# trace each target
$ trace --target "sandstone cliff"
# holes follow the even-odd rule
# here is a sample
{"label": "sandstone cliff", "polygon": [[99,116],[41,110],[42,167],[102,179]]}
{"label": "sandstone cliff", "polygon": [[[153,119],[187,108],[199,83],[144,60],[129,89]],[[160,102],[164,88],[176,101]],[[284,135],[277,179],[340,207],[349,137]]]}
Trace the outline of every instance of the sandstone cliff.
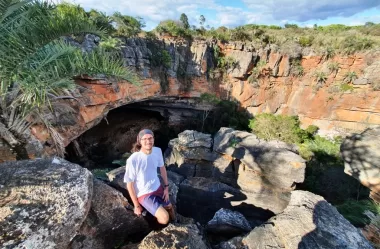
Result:
{"label": "sandstone cliff", "polygon": [[[100,78],[83,78],[76,80],[80,87],[73,94],[76,100],[65,100],[71,107],[70,111],[58,110],[51,122],[56,126],[65,146],[84,132],[99,123],[110,110],[126,104],[147,100],[159,99],[164,100],[173,97],[185,98],[186,104],[195,108],[193,98],[199,97],[203,93],[214,93],[223,98],[236,101],[252,115],[263,112],[281,114],[298,115],[304,127],[313,124],[320,127],[320,132],[326,135],[335,135],[361,131],[368,127],[380,125],[380,96],[377,90],[380,76],[376,73],[380,68],[380,51],[375,51],[347,56],[337,55],[330,58],[316,54],[309,49],[300,47],[280,48],[273,45],[261,48],[251,43],[234,42],[223,43],[213,40],[206,41],[202,40],[187,41],[168,37],[152,41],[139,38],[125,39],[121,48],[125,65],[137,70],[142,79],[142,86],[134,86],[126,82],[115,82]],[[34,125],[30,132],[42,143],[52,144],[50,135],[42,125]],[[98,44],[99,40],[91,35],[87,35],[82,45],[71,41],[85,50],[89,50]],[[162,50],[170,55],[170,60],[166,67],[162,66]],[[234,62],[218,68],[218,61],[230,59]],[[4,158],[11,158],[15,156],[0,150]],[[45,146],[45,153],[51,154],[53,151]],[[28,150],[30,155],[37,153]]]}

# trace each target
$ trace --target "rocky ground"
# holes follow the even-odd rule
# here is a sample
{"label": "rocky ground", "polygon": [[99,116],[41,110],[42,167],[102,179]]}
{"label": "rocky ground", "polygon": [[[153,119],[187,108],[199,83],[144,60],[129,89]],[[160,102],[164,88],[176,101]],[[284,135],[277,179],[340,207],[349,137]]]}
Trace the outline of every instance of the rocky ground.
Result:
{"label": "rocky ground", "polygon": [[[373,248],[362,232],[353,226],[331,205],[321,197],[306,191],[294,190],[294,184],[304,180],[305,163],[297,153],[296,147],[275,141],[266,142],[259,139],[253,134],[234,130],[229,128],[222,128],[213,138],[207,134],[187,130],[170,142],[170,148],[165,153],[165,160],[168,166],[171,199],[180,214],[178,221],[164,228],[158,226],[150,215],[143,217],[136,217],[131,210],[124,208],[129,202],[122,179],[124,167],[109,173],[109,182],[96,180],[88,170],[59,158],[30,160],[4,163],[0,165],[0,247],[5,248],[69,248],[73,249],[144,248],[219,248],[223,249],[242,248],[295,248]],[[375,133],[368,131],[362,135],[360,147],[368,146],[369,154],[372,148],[365,138]],[[342,151],[351,143],[348,139]],[[375,152],[372,156],[375,162],[378,158]],[[363,168],[358,168],[358,174],[363,173]]]}

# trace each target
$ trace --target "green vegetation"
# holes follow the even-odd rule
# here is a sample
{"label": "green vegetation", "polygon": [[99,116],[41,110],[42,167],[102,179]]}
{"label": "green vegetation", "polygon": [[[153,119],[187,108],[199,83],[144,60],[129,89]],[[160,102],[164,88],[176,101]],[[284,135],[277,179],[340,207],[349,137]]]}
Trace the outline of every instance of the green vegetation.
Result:
{"label": "green vegetation", "polygon": [[116,30],[115,35],[117,36],[121,36],[132,37],[136,36],[140,33],[142,28],[146,26],[142,19],[138,17],[136,18],[129,16],[123,15],[119,12],[115,12],[112,17],[112,19],[116,25]]}
{"label": "green vegetation", "polygon": [[262,60],[260,60],[251,71],[247,81],[255,87],[259,87],[259,78],[261,74],[262,70],[266,64],[266,62]]}
{"label": "green vegetation", "polygon": [[239,107],[239,104],[233,101],[221,100],[214,94],[202,94],[200,100],[200,101],[214,105],[214,109],[209,113],[205,119],[202,119],[205,117],[204,112],[197,120],[196,129],[200,129],[203,125],[203,131],[207,133],[213,134],[217,132],[221,127],[230,127],[239,130],[244,130],[248,131],[248,123],[249,117],[246,111]]}
{"label": "green vegetation", "polygon": [[301,143],[313,136],[316,130],[315,126],[311,127],[306,130],[300,129],[300,122],[297,116],[275,115],[266,113],[262,113],[257,115],[249,121],[249,127],[255,135],[266,140],[278,140],[283,141],[287,143]]}
{"label": "green vegetation", "polygon": [[337,74],[340,68],[340,64],[337,62],[332,62],[328,64],[328,68],[330,72],[330,73],[334,73]]}
{"label": "green vegetation", "polygon": [[[62,110],[62,104],[56,100],[64,98],[74,98],[71,93],[75,86],[73,78],[85,74],[92,76],[114,77],[127,80],[132,83],[138,84],[139,82],[136,75],[124,67],[122,62],[116,55],[99,48],[87,53],[82,53],[80,49],[65,43],[61,37],[71,34],[77,38],[89,32],[104,37],[105,31],[101,29],[90,19],[86,17],[86,13],[80,8],[74,5],[65,4],[57,6],[48,2],[10,1],[0,0],[0,79],[1,89],[0,97],[1,105],[0,132],[9,145],[17,151],[25,141],[22,134],[33,124],[31,120],[44,124],[47,128],[53,140],[48,142],[53,144],[58,154],[63,155],[64,151],[63,139],[52,125],[54,121],[54,109],[58,104]],[[21,158],[26,155],[24,151],[16,152]]]}
{"label": "green vegetation", "polygon": [[327,78],[327,75],[323,72],[317,71],[319,72],[315,72],[314,75],[314,77],[318,84],[322,85],[326,82]]}
{"label": "green vegetation", "polygon": [[356,72],[347,72],[344,77],[344,82],[349,83],[351,83],[359,77],[357,76]]}
{"label": "green vegetation", "polygon": [[[286,24],[282,27],[273,25],[265,25],[249,24],[230,29],[224,26],[218,27],[209,27],[206,23],[206,18],[202,15],[198,19],[199,26],[189,24],[189,17],[183,12],[177,20],[167,20],[160,22],[158,26],[154,29],[153,33],[177,37],[190,38],[213,38],[222,41],[250,41],[258,47],[262,47],[268,44],[275,44],[281,47],[293,44],[303,47],[310,47],[321,54],[323,54],[325,59],[331,58],[338,53],[351,54],[358,51],[367,50],[375,47],[380,44],[380,24],[351,26],[336,24],[325,26],[316,26],[313,28],[302,28],[295,24]],[[88,13],[80,6],[64,3],[57,6],[60,8],[59,12],[72,15],[86,19],[111,35],[132,37],[144,32],[141,30],[145,25],[144,21],[138,17],[125,16],[117,12],[110,16],[92,9]]]}
{"label": "green vegetation", "polygon": [[188,20],[188,18],[186,14],[184,13],[182,13],[180,17],[180,21],[182,22],[183,26],[185,29],[189,29],[190,27]]}
{"label": "green vegetation", "polygon": [[369,194],[368,189],[361,186],[357,180],[344,173],[344,167],[342,159],[340,157],[340,151],[341,137],[336,137],[333,141],[316,135],[318,127],[314,126],[310,126],[304,130],[299,127],[299,122],[298,117],[268,114],[259,114],[250,120],[249,126],[254,134],[260,138],[268,140],[275,139],[290,143],[297,143],[300,155],[307,160],[306,174],[304,183],[300,184],[298,188],[312,192],[322,196],[329,202],[337,206],[339,211],[349,220],[355,225],[360,226],[370,221],[364,217],[363,211],[368,210],[378,214],[380,208],[372,203],[365,201]]}
{"label": "green vegetation", "polygon": [[293,60],[291,64],[291,74],[296,77],[300,77],[304,75],[304,69],[301,64],[301,61],[299,60]]}
{"label": "green vegetation", "polygon": [[[99,169],[95,169],[91,170],[91,172],[94,176],[95,177],[101,179],[108,180],[108,178],[106,174],[114,169],[112,168],[97,168]],[[122,165],[123,166],[126,164]]]}
{"label": "green vegetation", "polygon": [[100,43],[99,46],[103,49],[107,51],[121,50],[120,44],[121,46],[121,40],[118,38],[114,38],[109,36],[104,38],[103,38]]}
{"label": "green vegetation", "polygon": [[223,57],[225,56],[220,56],[219,58],[218,56],[217,67],[218,67],[222,69],[228,70],[226,69],[234,68],[237,64],[237,62],[233,57],[229,56]]}
{"label": "green vegetation", "polygon": [[315,38],[311,35],[307,36],[303,36],[299,37],[299,41],[298,41],[301,46],[304,47],[310,47],[312,44],[314,39]]}
{"label": "green vegetation", "polygon": [[343,92],[350,91],[350,92],[354,90],[354,87],[352,85],[345,83],[344,83],[340,85],[340,90]]}
{"label": "green vegetation", "polygon": [[375,215],[380,215],[380,205],[379,205],[375,203],[371,200],[360,200],[358,201],[356,200],[351,199],[346,201],[342,204],[336,206],[339,212],[348,220],[354,225],[358,227],[362,227],[371,222],[371,219],[365,213],[369,211],[373,213]]}
{"label": "green vegetation", "polygon": [[180,21],[171,20],[167,20],[165,21],[161,21],[159,24],[155,29],[155,31],[161,35],[168,35],[176,37],[182,37],[186,38],[191,37],[191,35],[190,30],[185,28],[185,25]]}

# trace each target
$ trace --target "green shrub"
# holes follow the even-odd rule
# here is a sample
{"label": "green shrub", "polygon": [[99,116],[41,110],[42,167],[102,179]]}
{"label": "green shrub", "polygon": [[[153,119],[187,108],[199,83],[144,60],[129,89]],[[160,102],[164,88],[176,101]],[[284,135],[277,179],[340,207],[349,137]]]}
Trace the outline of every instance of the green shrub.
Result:
{"label": "green shrub", "polygon": [[[327,60],[331,58],[335,55],[335,49],[333,47],[329,46],[327,47],[326,47],[323,53],[325,59]],[[320,45],[323,46],[323,45],[324,44]]]}
{"label": "green shrub", "polygon": [[313,125],[309,125],[305,130],[307,133],[312,135],[313,136],[318,132],[319,128],[318,126]]}
{"label": "green shrub", "polygon": [[372,46],[376,43],[371,39],[366,37],[352,36],[348,36],[341,42],[340,47],[345,53],[350,54],[359,51],[372,48]]}
{"label": "green shrub", "polygon": [[344,82],[349,83],[351,83],[359,77],[357,76],[356,72],[352,71],[353,72],[347,72],[344,77]]}
{"label": "green shrub", "polygon": [[299,37],[298,43],[303,47],[308,47],[312,45],[314,38],[313,36],[303,36]]}
{"label": "green shrub", "polygon": [[298,29],[299,28],[297,24],[285,24],[284,26],[285,28]]}
{"label": "green shrub", "polygon": [[98,27],[102,29],[106,30],[108,35],[112,35],[115,31],[115,29],[112,24],[113,21],[111,17],[106,15],[105,13],[97,11],[98,10],[91,9],[88,13],[87,11],[87,15],[92,22]]}
{"label": "green shrub", "polygon": [[340,90],[343,92],[349,91],[353,91],[354,89],[355,88],[351,85],[347,83],[344,83],[340,85]]}
{"label": "green shrub", "polygon": [[170,55],[169,52],[164,49],[160,49],[156,47],[154,48],[156,49],[152,49],[152,53],[151,62],[152,66],[158,67],[162,66],[167,69],[171,67],[172,60]]}
{"label": "green shrub", "polygon": [[190,37],[191,35],[189,29],[187,29],[184,27],[182,22],[173,20],[168,20],[164,21],[161,21],[155,30],[159,33],[169,34],[170,35],[176,37]]}
{"label": "green shrub", "polygon": [[304,135],[304,131],[300,127],[300,122],[297,116],[275,115],[266,113],[262,113],[255,116],[249,123],[249,127],[255,135],[256,134],[260,138],[267,140],[278,140],[283,141],[287,143],[299,143],[303,141]]}
{"label": "green shrub", "polygon": [[138,35],[145,26],[145,25],[144,21],[140,18],[135,18],[130,16],[124,15],[123,15],[119,12],[115,12],[112,17],[113,22],[114,21],[116,28],[116,32],[115,34],[119,36],[133,37]]}
{"label": "green shrub", "polygon": [[230,56],[225,56],[227,57],[218,57],[218,59],[217,66],[222,69],[227,69],[236,67],[237,63],[238,63],[234,58]]}
{"label": "green shrub", "polygon": [[350,199],[341,204],[336,206],[336,207],[341,214],[355,226],[360,227],[362,227],[371,222],[370,218],[366,215],[365,214],[366,211],[370,211],[376,215],[380,215],[380,205],[379,205],[375,203],[371,200],[360,200],[358,201]]}
{"label": "green shrub", "polygon": [[375,91],[380,91],[380,83],[378,82],[372,84],[372,89]]}
{"label": "green shrub", "polygon": [[203,102],[211,104],[217,104],[221,101],[219,97],[218,97],[214,94],[206,93],[202,93],[200,97],[200,101]]}
{"label": "green shrub", "polygon": [[171,66],[172,59],[168,51],[164,50],[162,50],[161,53],[162,58],[162,62],[164,66],[164,67],[168,68],[172,67]]}
{"label": "green shrub", "polygon": [[330,72],[331,73],[335,73],[335,74],[339,71],[340,67],[340,64],[337,62],[332,62],[328,64],[328,68]]}
{"label": "green shrub", "polygon": [[334,142],[336,141],[331,141],[318,135],[313,138],[315,139],[304,141],[306,142],[302,145],[306,147],[306,148],[314,153],[324,154],[336,157],[340,157],[339,156],[340,143]]}
{"label": "green shrub", "polygon": [[291,69],[291,73],[293,76],[300,77],[304,75],[304,69],[301,64],[301,61],[299,60],[294,60],[293,62],[292,60]]}
{"label": "green shrub", "polygon": [[317,29],[326,33],[330,33],[334,34],[345,31],[352,29],[350,28],[352,27],[341,24],[330,24],[332,25],[322,26],[318,26],[318,28]]}
{"label": "green shrub", "polygon": [[314,77],[317,83],[318,84],[316,86],[317,90],[324,85],[327,80],[327,75],[323,72],[322,72],[319,71],[314,73]]}
{"label": "green shrub", "polygon": [[250,41],[252,40],[250,35],[243,29],[245,28],[240,27],[236,27],[236,28],[231,30],[230,35],[230,40],[235,41]]}
{"label": "green shrub", "polygon": [[101,40],[99,46],[107,51],[117,50],[121,50],[121,43],[122,43],[120,39],[111,37],[110,36]]}
{"label": "green shrub", "polygon": [[[204,131],[212,134],[218,131],[222,127],[230,127],[239,130],[248,131],[248,127],[249,117],[247,113],[244,109],[241,109],[238,103],[232,101],[222,100],[217,103],[214,109],[207,119],[204,125]],[[214,97],[207,96],[204,98],[209,98],[214,99]],[[202,117],[199,117],[199,123],[202,119]],[[200,124],[197,126],[201,126]]]}

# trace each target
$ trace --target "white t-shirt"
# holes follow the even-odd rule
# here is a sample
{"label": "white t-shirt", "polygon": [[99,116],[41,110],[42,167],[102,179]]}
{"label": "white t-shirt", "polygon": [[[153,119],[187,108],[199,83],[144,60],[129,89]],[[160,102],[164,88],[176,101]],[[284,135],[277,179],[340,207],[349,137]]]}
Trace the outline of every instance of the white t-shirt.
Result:
{"label": "white t-shirt", "polygon": [[160,185],[160,181],[157,172],[157,168],[164,166],[164,163],[161,149],[157,147],[152,147],[152,153],[148,155],[144,153],[139,151],[134,153],[127,159],[126,166],[126,171],[124,177],[124,183],[134,182],[134,186],[137,197],[156,191]]}

